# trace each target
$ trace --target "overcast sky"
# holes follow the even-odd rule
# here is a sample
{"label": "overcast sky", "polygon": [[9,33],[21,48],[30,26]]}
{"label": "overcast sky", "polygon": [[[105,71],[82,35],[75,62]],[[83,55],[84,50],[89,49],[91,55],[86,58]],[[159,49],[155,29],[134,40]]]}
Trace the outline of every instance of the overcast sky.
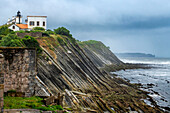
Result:
{"label": "overcast sky", "polygon": [[117,53],[124,52],[136,52],[151,53],[157,56],[162,57],[170,57],[170,0],[0,0],[0,25],[6,23],[8,18],[10,18],[15,15],[18,10],[20,10],[22,14],[24,19],[25,19],[27,15],[41,15],[48,16],[48,28],[53,29],[58,27],[63,26],[69,29],[75,38],[79,40],[97,40],[101,41],[105,44],[110,47],[112,51]]}

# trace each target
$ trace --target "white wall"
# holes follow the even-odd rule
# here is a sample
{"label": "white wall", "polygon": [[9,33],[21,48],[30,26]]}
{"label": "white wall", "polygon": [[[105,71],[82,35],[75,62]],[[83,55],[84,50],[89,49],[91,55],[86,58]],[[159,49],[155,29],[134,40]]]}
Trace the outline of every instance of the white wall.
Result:
{"label": "white wall", "polygon": [[[19,21],[19,17],[16,17],[16,22],[18,25]],[[20,23],[22,24],[22,16],[20,19]]]}
{"label": "white wall", "polygon": [[[8,28],[14,31],[19,31],[21,29],[19,27],[14,24],[8,27]],[[15,26],[15,29],[13,29],[13,26]]]}
{"label": "white wall", "polygon": [[9,20],[8,19],[7,25],[14,23],[16,23],[16,19],[11,20],[13,21]]}
{"label": "white wall", "polygon": [[[28,28],[31,29],[35,27],[44,27],[42,28],[47,29],[47,18],[45,17],[29,17],[28,15],[27,20],[28,18],[28,22],[27,25],[28,23]],[[34,26],[30,26],[30,21],[34,21]],[[37,26],[37,21],[39,21],[39,26]],[[43,26],[43,22],[45,22],[45,26]]]}

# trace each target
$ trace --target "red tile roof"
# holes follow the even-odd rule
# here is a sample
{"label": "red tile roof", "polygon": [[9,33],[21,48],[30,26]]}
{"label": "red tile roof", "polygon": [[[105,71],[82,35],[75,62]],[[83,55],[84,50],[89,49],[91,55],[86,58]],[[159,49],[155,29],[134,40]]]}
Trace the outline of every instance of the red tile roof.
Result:
{"label": "red tile roof", "polygon": [[24,29],[28,29],[28,25],[26,24],[16,24],[19,28]]}

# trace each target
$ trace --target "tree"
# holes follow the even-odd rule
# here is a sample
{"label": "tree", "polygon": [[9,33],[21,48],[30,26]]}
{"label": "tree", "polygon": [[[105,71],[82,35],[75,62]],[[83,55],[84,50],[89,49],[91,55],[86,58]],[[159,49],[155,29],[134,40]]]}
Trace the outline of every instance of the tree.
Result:
{"label": "tree", "polygon": [[24,46],[21,39],[15,35],[13,34],[9,34],[6,36],[2,37],[2,39],[0,45],[0,46],[11,47],[23,47]]}
{"label": "tree", "polygon": [[72,37],[72,35],[71,35],[69,30],[64,27],[60,27],[56,29],[54,29],[54,31],[57,35],[58,34]]}

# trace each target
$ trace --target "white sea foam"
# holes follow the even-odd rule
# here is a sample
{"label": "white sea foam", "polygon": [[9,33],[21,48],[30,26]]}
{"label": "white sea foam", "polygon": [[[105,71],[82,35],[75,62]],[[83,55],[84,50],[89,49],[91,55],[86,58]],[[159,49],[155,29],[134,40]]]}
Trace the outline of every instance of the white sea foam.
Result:
{"label": "white sea foam", "polygon": [[135,63],[148,64],[170,64],[170,59],[168,58],[163,59],[165,58],[119,58],[125,63],[133,63],[137,64]]}
{"label": "white sea foam", "polygon": [[[121,60],[126,63],[137,63],[150,64],[154,64],[153,66],[158,68],[145,69],[141,69],[123,70],[115,72],[112,73],[119,75],[118,77],[125,78],[123,79],[128,80],[132,83],[141,83],[142,85],[141,89],[146,90],[149,92],[150,92],[150,96],[153,97],[154,100],[156,100],[157,104],[165,107],[170,106],[170,57],[169,59],[167,58],[128,58],[124,59],[122,58]],[[151,87],[150,84],[153,84]]]}

